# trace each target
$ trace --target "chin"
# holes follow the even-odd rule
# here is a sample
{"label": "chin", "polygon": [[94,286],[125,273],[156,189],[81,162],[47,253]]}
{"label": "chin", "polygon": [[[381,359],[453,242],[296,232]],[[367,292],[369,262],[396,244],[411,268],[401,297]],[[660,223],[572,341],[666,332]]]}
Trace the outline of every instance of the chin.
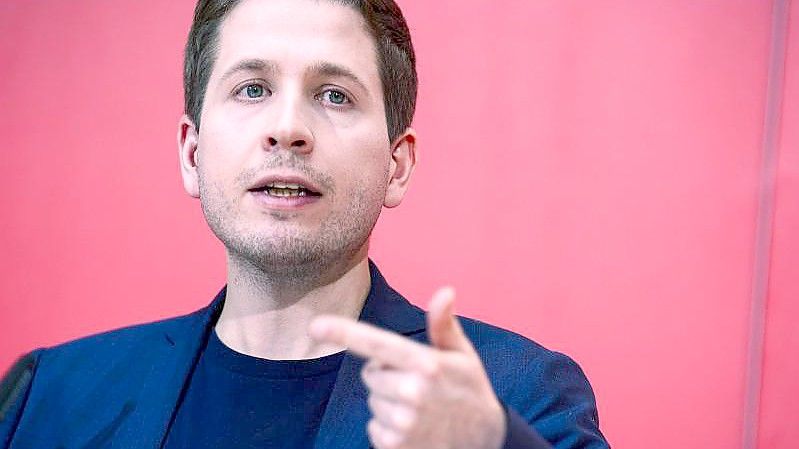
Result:
{"label": "chin", "polygon": [[315,235],[311,233],[291,232],[278,235],[271,233],[267,235],[259,234],[224,242],[229,252],[245,263],[256,266],[263,272],[283,276],[308,276],[314,274],[320,274],[341,263],[345,263],[352,257],[358,253],[362,244],[352,244],[358,242],[347,242]]}

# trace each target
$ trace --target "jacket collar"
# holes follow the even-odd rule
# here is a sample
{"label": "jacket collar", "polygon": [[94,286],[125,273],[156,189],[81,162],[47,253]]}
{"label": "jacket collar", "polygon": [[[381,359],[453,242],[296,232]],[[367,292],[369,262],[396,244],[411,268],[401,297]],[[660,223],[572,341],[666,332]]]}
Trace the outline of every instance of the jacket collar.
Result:
{"label": "jacket collar", "polygon": [[[224,287],[216,296],[210,305],[186,317],[185,324],[173,327],[166,331],[164,339],[174,350],[168,359],[167,365],[174,374],[164,374],[147,382],[149,386],[141,397],[143,407],[153,411],[152,416],[145,418],[143,434],[153,436],[136,447],[160,447],[164,440],[170,423],[179,404],[180,393],[185,389],[208,336],[223,308],[226,291]],[[343,360],[318,432],[315,449],[367,448],[368,444],[366,425],[370,416],[367,403],[368,392],[360,379],[360,373],[365,361],[347,352]],[[373,261],[369,260],[369,266],[371,282],[369,292],[358,320],[408,336],[416,334],[425,329],[425,312],[413,305],[389,286]]]}
{"label": "jacket collar", "polygon": [[[364,365],[364,360],[348,352],[344,357],[316,438],[314,449],[326,449],[365,448],[369,447],[367,436],[366,425],[370,418],[367,401],[369,392],[361,380],[360,372]],[[358,320],[408,336],[421,332],[425,329],[425,313],[419,308],[413,305],[389,286],[373,262],[369,260],[371,288]]]}
{"label": "jacket collar", "polygon": [[[382,275],[374,262],[369,258],[370,290],[359,317],[361,321],[405,335],[410,335],[422,331],[425,327],[425,312],[421,309],[412,304],[390,286]],[[167,330],[167,338],[176,341],[180,339],[188,339],[193,342],[199,337],[204,339],[219,317],[224,305],[226,294],[226,285],[216,296],[210,305],[192,314],[196,316],[196,321],[193,326],[186,328],[179,328]],[[203,335],[197,335],[201,329]]]}

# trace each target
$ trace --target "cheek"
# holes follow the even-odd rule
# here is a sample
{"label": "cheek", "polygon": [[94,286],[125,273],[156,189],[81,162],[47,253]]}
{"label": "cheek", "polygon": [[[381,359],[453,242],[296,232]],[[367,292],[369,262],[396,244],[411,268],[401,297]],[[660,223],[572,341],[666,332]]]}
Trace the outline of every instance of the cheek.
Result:
{"label": "cheek", "polygon": [[208,153],[223,153],[225,159],[239,159],[245,156],[246,152],[256,143],[259,137],[255,134],[258,130],[251,119],[239,117],[222,108],[210,109],[201,123],[199,138],[199,145],[207,147]]}
{"label": "cheek", "polygon": [[227,122],[215,122],[210,120],[203,123],[200,133],[198,144],[198,151],[199,169],[207,180],[220,180],[230,177],[234,177],[246,161],[249,138],[242,131],[241,127],[228,126]]}
{"label": "cheek", "polygon": [[346,158],[342,157],[341,161],[347,164],[341,167],[344,174],[343,179],[348,180],[350,184],[357,184],[360,189],[366,188],[373,189],[383,192],[387,184],[390,159],[390,150],[387,143],[378,141],[372,139],[363,141],[358,145],[353,146],[352,154]]}

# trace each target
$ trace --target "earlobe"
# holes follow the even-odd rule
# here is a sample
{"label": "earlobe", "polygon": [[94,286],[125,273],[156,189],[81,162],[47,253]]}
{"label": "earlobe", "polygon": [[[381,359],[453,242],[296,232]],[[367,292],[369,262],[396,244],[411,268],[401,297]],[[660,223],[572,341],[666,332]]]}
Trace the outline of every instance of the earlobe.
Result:
{"label": "earlobe", "polygon": [[179,119],[177,138],[180,165],[184,188],[189,195],[199,199],[198,160],[198,131],[192,120],[185,114]]}
{"label": "earlobe", "polygon": [[401,202],[408,188],[411,176],[417,161],[416,136],[415,130],[411,128],[407,128],[392,144],[392,150],[388,184],[386,195],[384,202],[384,206],[390,208],[398,206]]}

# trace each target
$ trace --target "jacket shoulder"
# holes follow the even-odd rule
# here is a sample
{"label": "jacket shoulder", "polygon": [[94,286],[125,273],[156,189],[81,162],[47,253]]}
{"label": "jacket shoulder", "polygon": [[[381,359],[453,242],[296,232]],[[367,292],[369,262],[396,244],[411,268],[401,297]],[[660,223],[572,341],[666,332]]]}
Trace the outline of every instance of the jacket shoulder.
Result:
{"label": "jacket shoulder", "polygon": [[533,340],[515,332],[471,318],[458,317],[464,331],[487,366],[498,364],[502,366],[509,366],[508,361],[513,361],[516,367],[525,366],[535,361],[539,362],[565,356],[557,352],[550,350]]}

